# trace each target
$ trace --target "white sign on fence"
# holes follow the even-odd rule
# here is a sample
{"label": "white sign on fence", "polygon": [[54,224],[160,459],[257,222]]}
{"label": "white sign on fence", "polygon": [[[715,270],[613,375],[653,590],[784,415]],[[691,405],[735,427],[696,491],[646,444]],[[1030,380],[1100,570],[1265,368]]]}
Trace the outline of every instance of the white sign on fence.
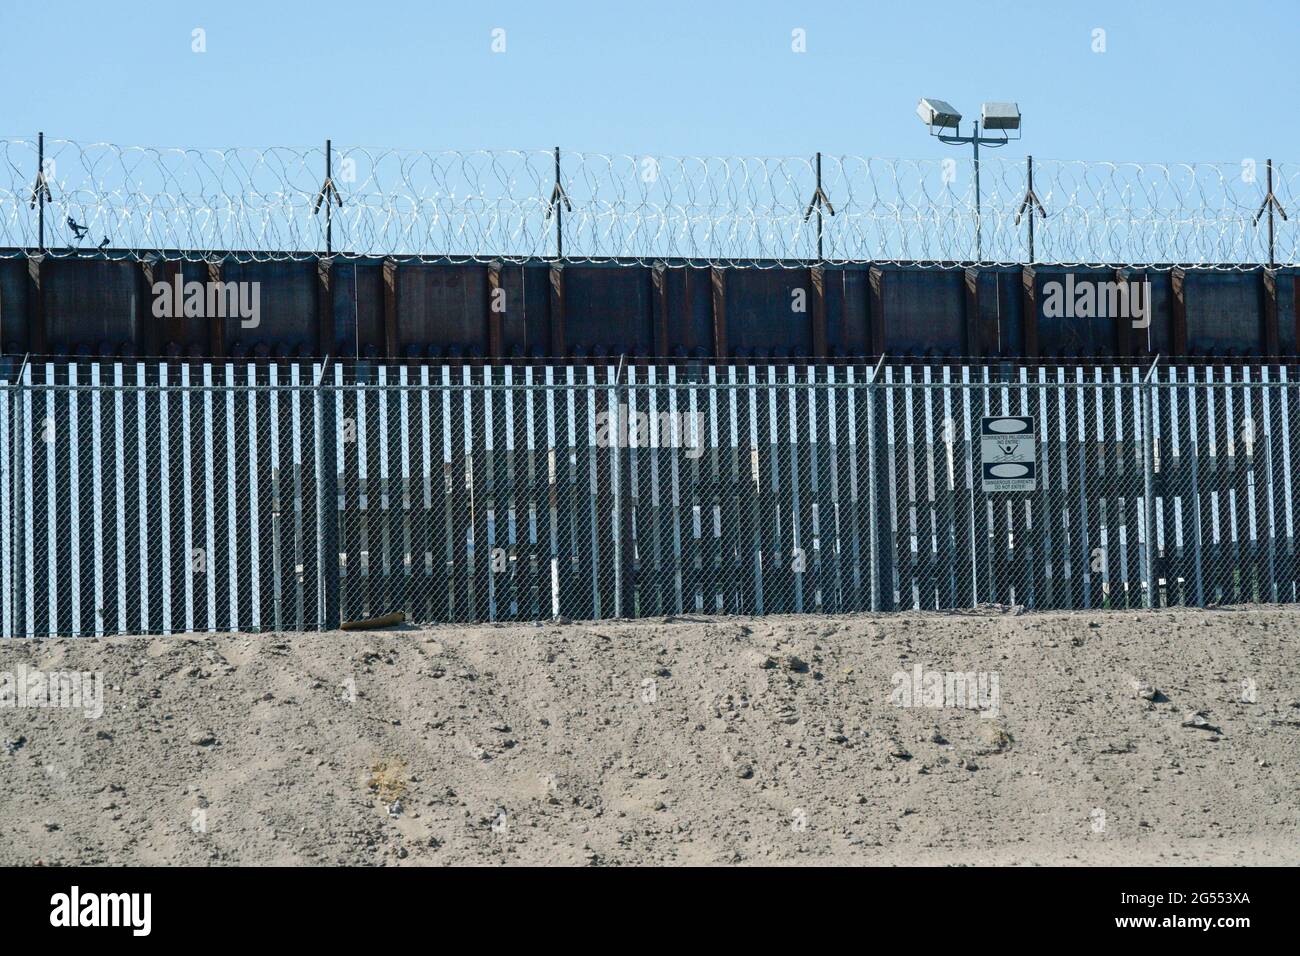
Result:
{"label": "white sign on fence", "polygon": [[982,491],[987,492],[1011,492],[1034,491],[1036,487],[1036,470],[1037,448],[1034,419],[1026,416],[992,416],[981,418],[981,459]]}

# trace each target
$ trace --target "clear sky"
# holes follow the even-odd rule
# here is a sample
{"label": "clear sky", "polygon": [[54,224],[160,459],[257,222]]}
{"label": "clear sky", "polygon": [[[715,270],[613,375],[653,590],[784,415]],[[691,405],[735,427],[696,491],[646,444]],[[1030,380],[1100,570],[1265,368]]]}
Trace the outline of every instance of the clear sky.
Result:
{"label": "clear sky", "polygon": [[[1006,159],[1027,152],[1044,158],[1234,161],[1247,157],[1300,160],[1300,124],[1292,113],[1297,103],[1300,5],[1289,2],[1241,3],[1137,0],[1078,2],[802,2],[681,0],[513,3],[364,0],[224,0],[212,3],[64,0],[34,3],[0,0],[0,136],[29,137],[42,128],[49,137],[128,144],[203,146],[353,144],[431,149],[547,147],[626,153],[803,155],[816,151],[924,158],[951,154],[927,136],[913,109],[922,94],[948,99],[970,118],[983,100],[1017,100],[1025,117],[1024,140],[1001,151]],[[205,30],[206,53],[192,52],[194,28]],[[804,30],[806,53],[792,51],[794,30]],[[505,52],[492,52],[496,28],[504,30]]]}

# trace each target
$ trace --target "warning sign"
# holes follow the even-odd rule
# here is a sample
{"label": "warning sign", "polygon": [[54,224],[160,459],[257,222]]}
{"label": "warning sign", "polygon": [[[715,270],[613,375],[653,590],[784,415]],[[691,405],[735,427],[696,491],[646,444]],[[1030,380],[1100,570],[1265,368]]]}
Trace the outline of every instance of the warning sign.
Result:
{"label": "warning sign", "polygon": [[1034,491],[1036,486],[1037,444],[1033,417],[998,416],[981,418],[981,457],[982,489],[986,492],[1011,492]]}

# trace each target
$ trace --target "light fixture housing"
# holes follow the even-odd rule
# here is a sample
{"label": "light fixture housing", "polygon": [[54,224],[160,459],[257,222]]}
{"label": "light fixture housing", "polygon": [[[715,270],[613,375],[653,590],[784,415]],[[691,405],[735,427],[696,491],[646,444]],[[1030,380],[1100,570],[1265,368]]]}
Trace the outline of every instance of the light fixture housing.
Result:
{"label": "light fixture housing", "polygon": [[917,108],[917,114],[924,123],[933,128],[956,128],[959,124],[962,117],[955,107],[945,101],[935,98],[921,98]]}
{"label": "light fixture housing", "polygon": [[1013,131],[1019,130],[1021,123],[1021,115],[1017,104],[1012,102],[985,102],[981,108],[981,124],[984,129],[989,130]]}

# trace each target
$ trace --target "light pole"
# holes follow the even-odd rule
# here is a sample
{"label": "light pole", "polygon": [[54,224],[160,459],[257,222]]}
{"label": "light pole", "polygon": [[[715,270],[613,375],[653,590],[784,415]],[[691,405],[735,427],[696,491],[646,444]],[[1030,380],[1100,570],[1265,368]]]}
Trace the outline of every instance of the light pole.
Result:
{"label": "light pole", "polygon": [[[1021,117],[1016,103],[986,102],[981,106],[981,120],[973,122],[973,135],[960,136],[961,114],[946,101],[932,98],[921,98],[917,108],[918,117],[927,125],[931,135],[948,145],[972,145],[973,159],[975,196],[976,260],[982,261],[982,235],[979,146],[1000,147],[1010,141],[1009,132],[1020,132]],[[985,131],[998,130],[1001,136],[980,136],[981,125]]]}

